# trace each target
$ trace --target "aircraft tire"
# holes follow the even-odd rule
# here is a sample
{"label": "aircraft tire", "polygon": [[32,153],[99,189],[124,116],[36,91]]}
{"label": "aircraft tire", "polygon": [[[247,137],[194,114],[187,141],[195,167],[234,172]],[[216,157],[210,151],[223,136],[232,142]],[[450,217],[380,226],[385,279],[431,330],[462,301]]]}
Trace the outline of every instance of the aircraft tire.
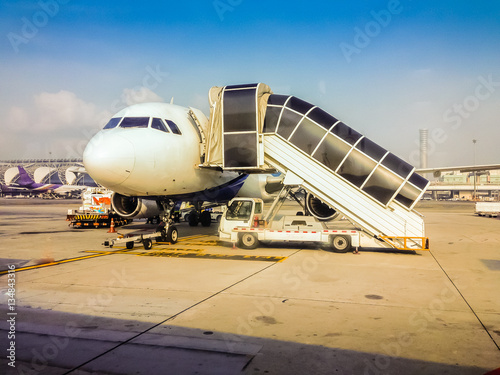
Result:
{"label": "aircraft tire", "polygon": [[351,238],[348,236],[338,235],[336,236],[332,236],[331,243],[331,248],[333,252],[340,253],[346,253],[350,251],[351,249]]}
{"label": "aircraft tire", "polygon": [[178,238],[178,232],[177,228],[172,226],[172,227],[169,228],[166,235],[166,241],[172,243],[170,244],[174,244],[177,242]]}
{"label": "aircraft tire", "polygon": [[145,250],[150,250],[152,247],[152,241],[149,239],[144,239],[143,241],[143,245]]}
{"label": "aircraft tire", "polygon": [[257,236],[252,233],[242,233],[241,235],[240,233],[238,245],[240,248],[247,249],[254,249],[258,247],[259,243]]}
{"label": "aircraft tire", "polygon": [[133,249],[134,245],[134,242],[132,241],[128,241],[130,242],[126,242],[126,248],[129,249]]}
{"label": "aircraft tire", "polygon": [[200,221],[203,227],[209,227],[211,224],[211,216],[210,212],[206,211],[203,211],[200,215]]}
{"label": "aircraft tire", "polygon": [[188,220],[189,226],[193,227],[197,226],[199,222],[198,217],[198,215],[194,212],[193,212],[188,215]]}

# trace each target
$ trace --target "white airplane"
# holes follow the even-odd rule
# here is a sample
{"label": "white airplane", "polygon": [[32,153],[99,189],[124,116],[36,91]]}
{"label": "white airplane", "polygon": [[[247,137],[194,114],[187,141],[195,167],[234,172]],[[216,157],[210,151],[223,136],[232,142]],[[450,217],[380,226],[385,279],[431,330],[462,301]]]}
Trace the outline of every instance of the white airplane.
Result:
{"label": "white airplane", "polygon": [[111,202],[115,211],[124,217],[151,217],[170,210],[176,202],[189,201],[194,202],[199,214],[190,221],[190,225],[197,225],[199,220],[205,226],[209,226],[211,221],[210,213],[205,211],[200,213],[203,202],[227,202],[239,193],[245,196],[259,197],[265,200],[270,200],[274,192],[279,190],[281,178],[268,175],[250,175],[198,167],[203,161],[203,138],[208,126],[208,119],[200,110],[164,103],[141,103],[125,108],[112,117],[105,127],[92,138],[84,151],[83,158],[85,168],[94,181],[115,192],[112,197]]}

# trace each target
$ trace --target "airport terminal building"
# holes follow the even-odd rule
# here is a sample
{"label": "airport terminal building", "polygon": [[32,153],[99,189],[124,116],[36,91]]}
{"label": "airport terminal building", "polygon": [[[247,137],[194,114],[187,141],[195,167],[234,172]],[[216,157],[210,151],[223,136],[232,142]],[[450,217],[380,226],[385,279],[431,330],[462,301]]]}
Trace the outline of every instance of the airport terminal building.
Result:
{"label": "airport terminal building", "polygon": [[10,160],[0,161],[0,183],[3,185],[15,185],[19,177],[19,172],[18,167],[22,166],[36,183],[71,185],[90,186],[96,186],[96,184],[86,172],[81,159],[14,159]]}

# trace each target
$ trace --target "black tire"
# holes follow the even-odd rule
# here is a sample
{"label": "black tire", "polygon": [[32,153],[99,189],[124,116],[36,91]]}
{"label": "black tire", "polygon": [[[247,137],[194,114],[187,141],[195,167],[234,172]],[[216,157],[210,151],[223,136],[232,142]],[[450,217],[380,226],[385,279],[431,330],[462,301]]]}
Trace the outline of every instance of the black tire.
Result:
{"label": "black tire", "polygon": [[197,226],[199,222],[198,217],[198,215],[194,212],[193,212],[189,214],[188,217],[189,226],[193,227]]}
{"label": "black tire", "polygon": [[134,245],[134,242],[132,241],[128,241],[130,242],[126,242],[126,248],[129,249],[133,249]]}
{"label": "black tire", "polygon": [[238,245],[240,248],[247,249],[254,249],[258,247],[259,243],[259,241],[256,235],[252,233],[242,233],[241,235],[240,233]]}
{"label": "black tire", "polygon": [[209,227],[211,224],[211,216],[210,212],[206,211],[203,211],[200,215],[200,221],[203,227]]}
{"label": "black tire", "polygon": [[171,244],[175,244],[178,240],[178,231],[176,227],[173,226],[169,228],[166,234],[166,242],[170,242]]}
{"label": "black tire", "polygon": [[152,243],[151,239],[144,239],[143,241],[143,245],[145,250],[150,250],[152,247]]}
{"label": "black tire", "polygon": [[333,252],[340,253],[346,253],[350,251],[351,249],[351,240],[350,236],[336,235],[338,236],[333,236],[331,240],[331,247]]}
{"label": "black tire", "polygon": [[161,233],[161,236],[157,237],[156,238],[156,242],[167,242],[166,234],[167,235],[164,225],[161,229],[156,229],[158,230],[156,231]]}

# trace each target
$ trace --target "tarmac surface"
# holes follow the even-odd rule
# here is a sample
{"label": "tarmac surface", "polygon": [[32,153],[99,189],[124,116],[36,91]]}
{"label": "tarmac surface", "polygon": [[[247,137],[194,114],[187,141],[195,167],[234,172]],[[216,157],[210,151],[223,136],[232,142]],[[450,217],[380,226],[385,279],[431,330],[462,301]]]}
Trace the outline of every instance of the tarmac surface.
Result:
{"label": "tarmac surface", "polygon": [[[482,374],[500,367],[500,220],[475,216],[473,203],[423,201],[418,209],[425,217],[427,234],[430,238],[431,250],[418,252],[360,251],[360,255],[331,253],[311,246],[279,244],[252,250],[233,249],[232,244],[217,242],[216,226],[191,228],[184,223],[178,226],[181,238],[176,245],[155,244],[150,251],[136,245],[131,251],[122,246],[102,247],[103,240],[117,237],[103,229],[71,229],[65,220],[67,209],[78,208],[79,201],[0,198],[0,326],[0,374],[420,374]],[[124,233],[146,227],[140,220],[117,230]]]}

